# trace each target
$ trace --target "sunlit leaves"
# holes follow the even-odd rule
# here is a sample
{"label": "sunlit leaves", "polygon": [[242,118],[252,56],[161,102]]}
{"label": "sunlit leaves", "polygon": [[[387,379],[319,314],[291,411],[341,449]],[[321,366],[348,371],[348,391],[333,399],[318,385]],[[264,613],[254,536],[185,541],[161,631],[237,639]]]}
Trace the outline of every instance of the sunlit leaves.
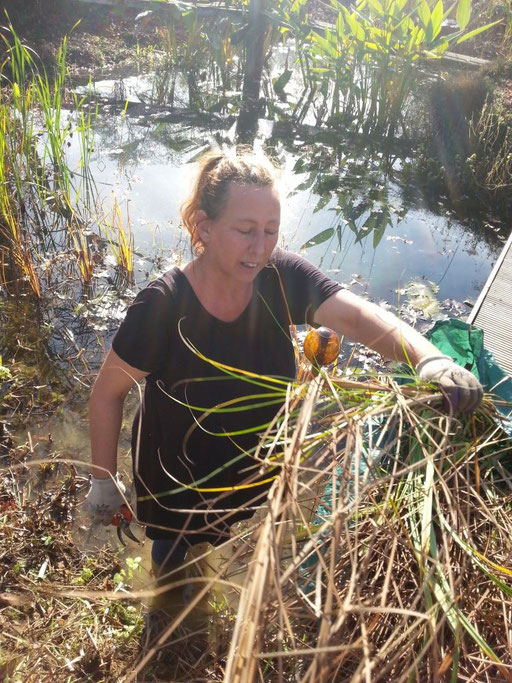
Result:
{"label": "sunlit leaves", "polygon": [[419,4],[417,10],[417,14],[420,21],[424,29],[426,30],[428,25],[431,20],[431,15],[429,7],[426,1],[422,0]]}
{"label": "sunlit leaves", "polygon": [[[320,93],[325,99],[325,110],[331,109],[323,120],[329,123],[342,122],[366,134],[394,135],[398,130],[406,103],[409,99],[421,58],[437,59],[452,46],[475,36],[495,25],[490,24],[465,33],[471,17],[471,0],[452,1],[448,0],[359,0],[352,11],[338,0],[330,0],[335,11],[333,28],[324,29],[324,35],[313,32],[301,46],[301,62],[308,66],[302,70],[312,95]],[[446,18],[456,10],[458,29],[446,35],[442,30]]]}
{"label": "sunlit leaves", "polygon": [[464,30],[468,24],[471,16],[471,0],[459,0],[457,7],[456,19],[458,25],[461,30]]}
{"label": "sunlit leaves", "polygon": [[443,19],[443,0],[438,0],[438,1],[433,10],[431,15],[432,29],[432,38],[436,38],[441,30]]}
{"label": "sunlit leaves", "polygon": [[463,35],[457,39],[457,45],[485,31],[498,24],[501,20],[497,21],[493,22],[483,26],[475,29]]}

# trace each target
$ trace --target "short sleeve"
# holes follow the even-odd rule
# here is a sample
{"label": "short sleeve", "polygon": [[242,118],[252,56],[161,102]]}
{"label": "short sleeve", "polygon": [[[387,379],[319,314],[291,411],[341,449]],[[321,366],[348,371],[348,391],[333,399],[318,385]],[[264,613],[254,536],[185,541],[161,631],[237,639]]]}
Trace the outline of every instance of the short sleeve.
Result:
{"label": "short sleeve", "polygon": [[327,276],[301,256],[280,249],[273,259],[279,273],[291,318],[294,324],[313,324],[314,315],[319,306],[331,296],[342,289],[341,285]]}
{"label": "short sleeve", "polygon": [[157,373],[162,367],[171,349],[171,335],[172,297],[168,287],[164,281],[160,279],[155,281],[139,293],[128,309],[125,319],[121,324],[113,340],[112,347],[119,357],[133,367],[148,373]]}

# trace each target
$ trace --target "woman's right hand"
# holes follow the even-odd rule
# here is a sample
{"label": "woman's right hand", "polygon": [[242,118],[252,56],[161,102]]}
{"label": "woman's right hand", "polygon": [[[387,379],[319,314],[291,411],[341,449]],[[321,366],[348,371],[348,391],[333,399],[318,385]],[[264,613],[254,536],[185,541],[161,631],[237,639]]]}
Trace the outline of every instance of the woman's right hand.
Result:
{"label": "woman's right hand", "polygon": [[106,526],[110,524],[115,513],[119,511],[121,505],[130,499],[129,493],[124,485],[116,474],[115,478],[110,477],[102,479],[92,477],[91,486],[85,500],[85,506],[88,512],[94,520],[100,522]]}

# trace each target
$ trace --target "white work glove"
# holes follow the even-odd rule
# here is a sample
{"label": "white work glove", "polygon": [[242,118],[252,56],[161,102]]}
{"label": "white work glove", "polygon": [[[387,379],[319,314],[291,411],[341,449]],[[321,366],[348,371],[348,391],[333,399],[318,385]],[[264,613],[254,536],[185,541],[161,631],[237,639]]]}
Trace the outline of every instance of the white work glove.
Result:
{"label": "white work glove", "polygon": [[122,504],[130,500],[129,493],[117,474],[115,478],[110,477],[103,479],[92,477],[90,489],[85,500],[85,505],[86,509],[95,521],[101,521],[106,527],[111,523],[113,515],[118,512]]}
{"label": "white work glove", "polygon": [[483,389],[480,383],[472,373],[457,364],[448,356],[433,356],[425,358],[418,363],[415,370],[421,380],[438,384],[448,400],[454,412],[473,412],[479,405],[483,396]]}

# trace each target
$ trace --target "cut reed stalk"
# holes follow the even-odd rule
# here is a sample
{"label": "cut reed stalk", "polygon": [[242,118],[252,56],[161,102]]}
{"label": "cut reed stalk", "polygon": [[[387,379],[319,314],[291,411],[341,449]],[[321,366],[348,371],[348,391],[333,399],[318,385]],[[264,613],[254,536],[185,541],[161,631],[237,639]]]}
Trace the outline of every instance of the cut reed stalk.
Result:
{"label": "cut reed stalk", "polygon": [[[498,606],[510,603],[512,573],[506,563],[512,549],[512,487],[498,465],[512,465],[512,445],[499,426],[499,419],[488,399],[473,418],[447,416],[428,406],[420,388],[382,387],[373,383],[371,396],[363,383],[328,399],[328,390],[338,392],[343,382],[322,385],[319,377],[312,382],[285,448],[280,474],[270,494],[266,514],[252,534],[254,545],[238,607],[224,681],[287,680],[289,676],[301,681],[346,680],[429,680],[447,674],[486,680],[511,680],[511,658],[507,634],[511,630],[510,612]],[[311,520],[301,514],[303,498],[316,512]],[[304,452],[311,452],[311,434],[321,435],[313,452],[304,460]]]}

